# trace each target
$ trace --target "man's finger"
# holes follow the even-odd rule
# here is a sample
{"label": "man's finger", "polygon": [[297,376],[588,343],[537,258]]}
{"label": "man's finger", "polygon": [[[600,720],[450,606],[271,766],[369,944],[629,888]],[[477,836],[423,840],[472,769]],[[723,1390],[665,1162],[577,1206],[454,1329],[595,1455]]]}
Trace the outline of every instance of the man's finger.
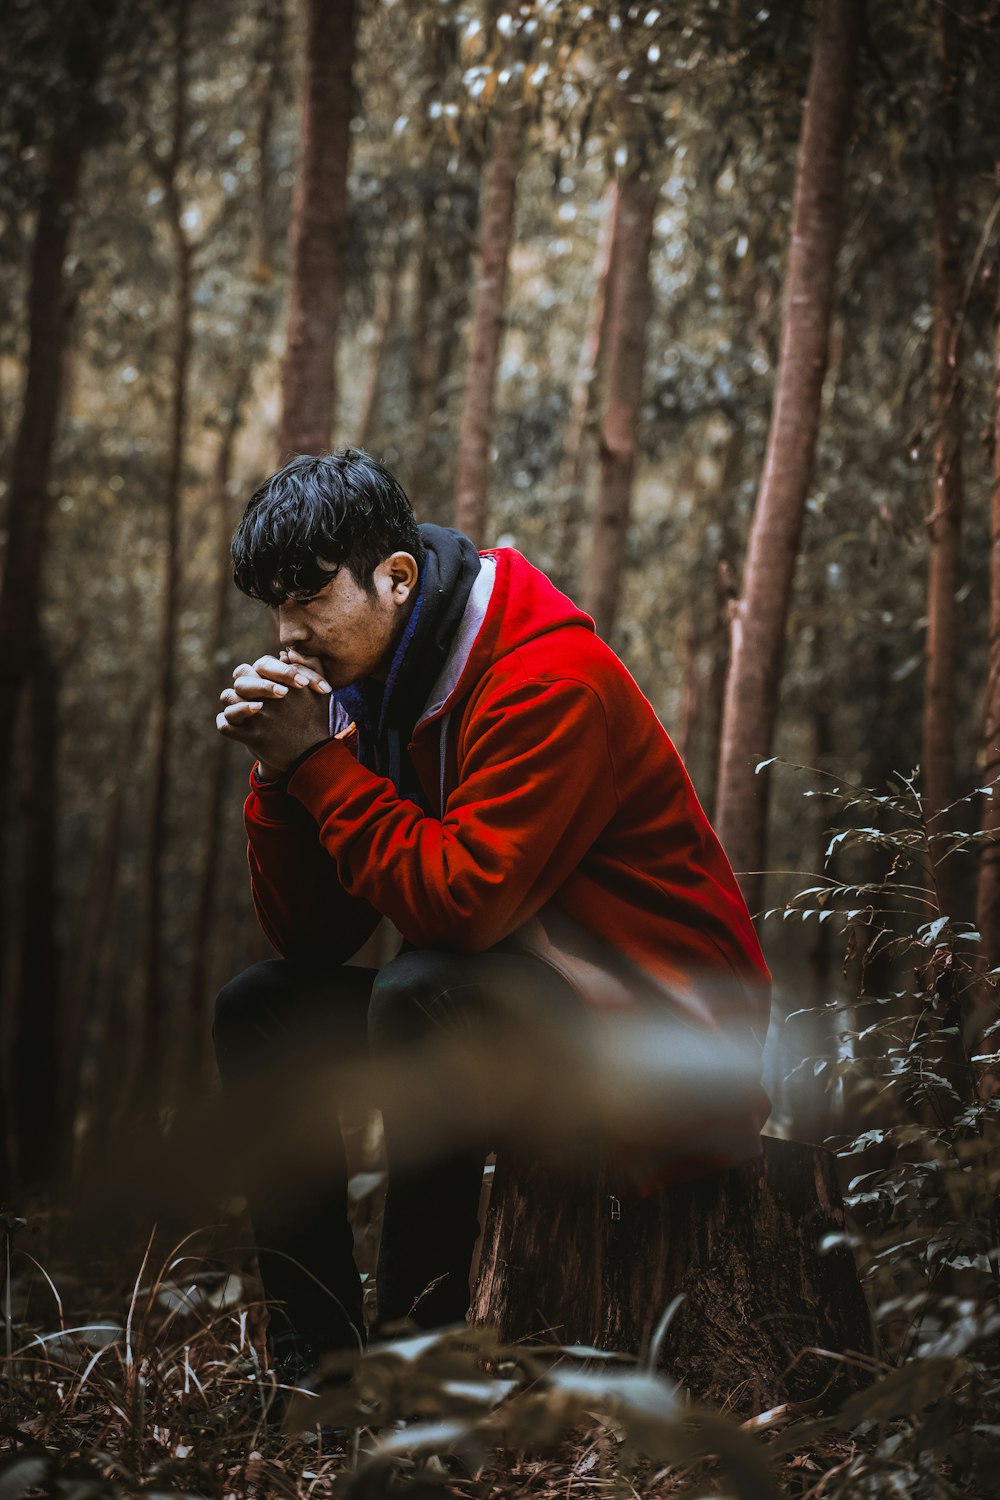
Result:
{"label": "man's finger", "polygon": [[234,681],[247,676],[258,676],[265,679],[291,685],[295,680],[297,669],[287,664],[272,654],[267,654],[253,663],[240,663],[233,671]]}
{"label": "man's finger", "polygon": [[239,737],[237,728],[229,723],[224,712],[219,712],[216,717],[216,729],[223,735],[227,737]]}
{"label": "man's finger", "polygon": [[264,706],[261,701],[245,701],[241,699],[237,699],[221,711],[217,718],[217,725],[219,718],[223,719],[231,726],[243,724],[258,714]]}
{"label": "man's finger", "polygon": [[293,647],[282,653],[282,659],[296,666],[315,674],[315,678],[312,685],[322,691],[331,691],[330,685],[322,675],[322,664],[319,658],[305,655],[297,651]]}
{"label": "man's finger", "polygon": [[[320,672],[294,659],[283,661],[270,654],[257,660],[249,670],[269,680],[304,687],[310,687],[315,691],[326,694],[332,691],[330,684],[323,678]],[[289,658],[294,658],[296,654],[288,651]]]}
{"label": "man's finger", "polygon": [[251,671],[248,675],[236,679],[233,687],[224,689],[220,696],[220,701],[227,703],[264,699],[279,700],[287,696],[289,689],[287,684],[278,683],[261,678]]}

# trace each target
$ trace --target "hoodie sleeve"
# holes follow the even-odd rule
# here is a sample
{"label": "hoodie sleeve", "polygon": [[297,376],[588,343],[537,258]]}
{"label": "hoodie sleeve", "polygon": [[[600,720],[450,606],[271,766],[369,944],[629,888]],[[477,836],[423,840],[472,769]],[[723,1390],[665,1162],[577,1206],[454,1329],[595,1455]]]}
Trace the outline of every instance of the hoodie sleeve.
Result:
{"label": "hoodie sleeve", "polygon": [[508,682],[470,715],[458,751],[458,780],[440,819],[426,816],[416,804],[401,799],[392,783],[364,768],[336,742],[322,745],[300,766],[289,782],[289,792],[318,824],[321,843],[335,861],[344,890],[378,908],[413,944],[472,953],[491,947],[532,916],[567,881],[614,814],[617,802],[604,706],[590,685],[570,678],[523,679]]}
{"label": "hoodie sleeve", "polygon": [[[253,901],[262,930],[278,953],[287,958],[340,963],[353,956],[375,929],[381,916],[363,899],[344,891],[334,860],[320,842],[316,824],[299,802],[289,796],[282,783],[257,783],[251,775],[251,789],[244,808]],[[339,753],[351,759],[350,751],[338,744]]]}

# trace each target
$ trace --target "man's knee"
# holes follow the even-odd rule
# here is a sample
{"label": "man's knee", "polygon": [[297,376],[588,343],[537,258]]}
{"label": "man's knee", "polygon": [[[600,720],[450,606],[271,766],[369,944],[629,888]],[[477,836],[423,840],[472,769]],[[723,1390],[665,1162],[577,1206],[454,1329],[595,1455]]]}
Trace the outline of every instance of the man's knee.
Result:
{"label": "man's knee", "polygon": [[368,1013],[368,1032],[371,1045],[377,1048],[412,1042],[446,1025],[448,1012],[453,1008],[455,991],[467,985],[461,956],[433,950],[413,950],[401,954],[384,966],[374,981]]}
{"label": "man's knee", "polygon": [[230,980],[217,995],[214,1010],[213,1038],[219,1070],[223,1077],[265,1064],[273,1050],[285,1050],[294,1029],[292,1022],[298,1011],[297,998],[307,986],[307,978],[286,960],[269,960],[253,965]]}
{"label": "man's knee", "polygon": [[280,987],[280,981],[273,971],[286,968],[282,960],[273,960],[258,963],[241,972],[223,986],[215,1000],[213,1034],[217,1043],[243,1034],[248,1027],[256,1028],[272,1002],[276,992]]}

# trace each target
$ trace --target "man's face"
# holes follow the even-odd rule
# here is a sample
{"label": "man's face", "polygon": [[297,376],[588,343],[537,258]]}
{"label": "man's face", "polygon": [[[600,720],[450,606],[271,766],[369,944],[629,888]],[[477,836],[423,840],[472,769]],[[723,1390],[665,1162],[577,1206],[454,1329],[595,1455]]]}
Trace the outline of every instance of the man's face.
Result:
{"label": "man's face", "polygon": [[331,578],[318,594],[307,600],[289,599],[274,610],[281,647],[320,659],[325,677],[335,690],[367,677],[384,678],[416,597],[418,572],[414,559],[408,553],[396,553],[378,565],[373,576],[373,592],[365,591],[345,565],[338,570],[330,568]]}

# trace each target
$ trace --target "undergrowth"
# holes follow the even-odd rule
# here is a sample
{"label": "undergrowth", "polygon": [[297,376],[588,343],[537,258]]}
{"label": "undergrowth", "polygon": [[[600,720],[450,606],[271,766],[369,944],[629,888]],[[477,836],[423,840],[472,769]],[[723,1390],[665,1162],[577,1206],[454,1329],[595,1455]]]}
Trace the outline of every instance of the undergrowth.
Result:
{"label": "undergrowth", "polygon": [[555,1497],[725,1495],[754,1500],[785,1494],[807,1500],[996,1495],[1000,1470],[1000,1264],[998,1224],[998,972],[983,969],[975,930],[940,908],[940,866],[975,854],[981,835],[929,824],[912,776],[878,793],[836,781],[823,792],[836,814],[823,873],[766,918],[771,922],[833,923],[845,935],[845,985],[809,1013],[822,1019],[827,1044],[802,1064],[834,1097],[842,1132],[829,1141],[844,1167],[849,1236],[880,1332],[882,1363],[873,1380],[829,1416],[783,1405],[744,1421],[695,1405],[657,1366],[670,1311],[638,1361],[589,1349],[502,1345],[486,1330],[465,1328],[398,1339],[320,1370],[315,1393],[294,1395],[282,1426],[270,1420],[282,1395],[265,1363],[262,1309],[252,1283],[199,1252],[195,1236],[164,1250],[154,1234],[128,1291],[51,1273],[17,1244],[21,1221],[3,1220],[6,1357],[2,1389],[1,1500],[38,1495],[84,1500],[132,1495],[321,1497],[335,1493],[371,1500],[399,1487],[414,1500],[427,1495]]}

